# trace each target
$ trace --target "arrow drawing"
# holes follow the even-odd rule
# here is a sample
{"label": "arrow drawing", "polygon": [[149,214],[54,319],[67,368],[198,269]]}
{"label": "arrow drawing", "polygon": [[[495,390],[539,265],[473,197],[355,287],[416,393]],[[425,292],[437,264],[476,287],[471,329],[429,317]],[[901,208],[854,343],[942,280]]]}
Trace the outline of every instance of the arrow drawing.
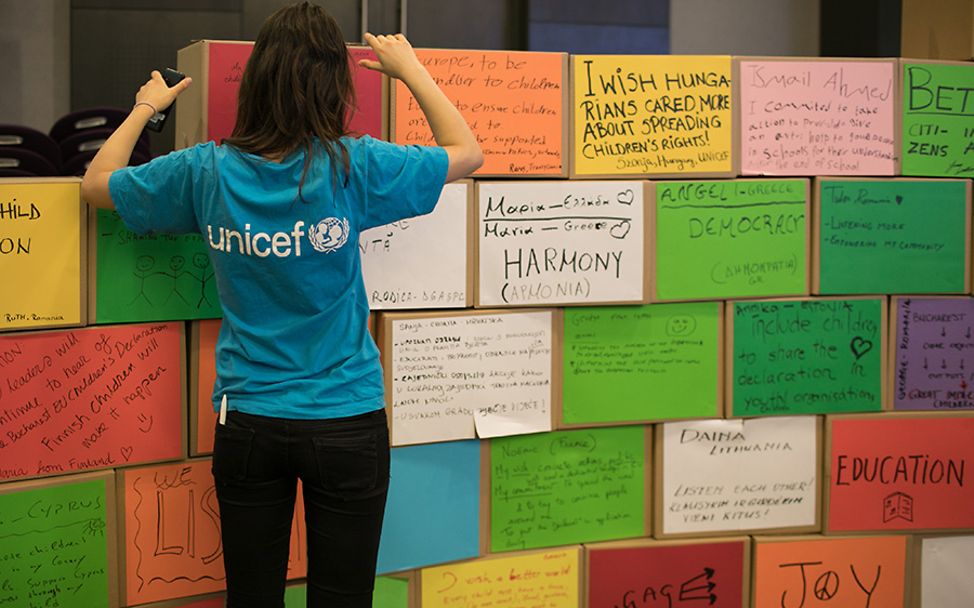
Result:
{"label": "arrow drawing", "polygon": [[688,580],[681,584],[679,598],[681,601],[704,600],[709,600],[709,605],[713,605],[717,599],[716,594],[712,593],[717,584],[710,581],[715,573],[714,569],[705,567],[702,573]]}

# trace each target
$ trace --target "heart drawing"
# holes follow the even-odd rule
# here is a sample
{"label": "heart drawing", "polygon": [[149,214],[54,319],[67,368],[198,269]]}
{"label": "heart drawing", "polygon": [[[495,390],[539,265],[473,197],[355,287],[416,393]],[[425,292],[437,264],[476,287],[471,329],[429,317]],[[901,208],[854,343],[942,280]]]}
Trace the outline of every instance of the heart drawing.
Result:
{"label": "heart drawing", "polygon": [[631,188],[617,194],[617,200],[620,204],[629,205],[633,204],[634,198],[634,192]]}
{"label": "heart drawing", "polygon": [[613,238],[620,239],[624,239],[627,235],[631,228],[631,224],[629,220],[623,220],[618,223],[614,224],[610,229],[610,234]]}
{"label": "heart drawing", "polygon": [[130,459],[134,450],[132,446],[122,446],[120,451],[122,456],[127,463]]}
{"label": "heart drawing", "polygon": [[859,336],[855,336],[850,343],[850,348],[857,361],[868,352],[872,350],[873,346],[873,342],[865,339]]}

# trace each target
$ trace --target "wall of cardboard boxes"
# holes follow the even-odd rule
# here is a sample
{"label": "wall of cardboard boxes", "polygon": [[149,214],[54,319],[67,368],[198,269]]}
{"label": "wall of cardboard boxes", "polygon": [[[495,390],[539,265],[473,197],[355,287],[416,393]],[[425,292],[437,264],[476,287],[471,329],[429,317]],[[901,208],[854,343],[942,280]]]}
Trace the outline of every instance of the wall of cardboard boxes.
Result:
{"label": "wall of cardboard boxes", "polygon": [[[380,556],[377,606],[439,607],[883,606],[961,607],[974,603],[974,582],[965,572],[974,551],[974,392],[974,302],[971,295],[971,181],[974,176],[974,64],[923,61],[702,56],[595,56],[493,51],[419,50],[418,55],[477,132],[487,159],[475,178],[446,186],[434,213],[357,234],[385,375],[393,446],[392,483]],[[214,352],[220,309],[208,255],[221,255],[198,236],[136,236],[113,213],[86,210],[76,180],[0,180],[0,508],[0,606],[217,606],[224,583],[217,508],[207,455],[212,450]],[[197,82],[177,104],[177,146],[225,137],[233,125],[235,95],[251,43],[202,41],[179,52],[179,67]],[[354,130],[401,143],[431,143],[424,119],[405,87],[360,70]],[[292,533],[289,606],[300,605],[305,525],[299,508]]]}

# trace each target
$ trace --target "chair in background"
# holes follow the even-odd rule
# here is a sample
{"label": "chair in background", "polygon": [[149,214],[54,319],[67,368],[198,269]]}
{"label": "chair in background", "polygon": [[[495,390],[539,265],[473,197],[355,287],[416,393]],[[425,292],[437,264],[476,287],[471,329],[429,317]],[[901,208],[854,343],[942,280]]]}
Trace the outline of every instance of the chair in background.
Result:
{"label": "chair in background", "polygon": [[[71,164],[72,170],[64,169],[65,174],[71,175],[76,174],[76,164],[83,161],[75,161],[74,157],[79,154],[97,150],[104,141],[129,115],[129,111],[120,108],[108,107],[95,107],[72,112],[57,120],[50,130],[50,136],[60,147],[62,165]],[[136,148],[143,153],[145,157],[151,158],[149,135],[145,130],[140,135]]]}
{"label": "chair in background", "polygon": [[[107,128],[99,128],[80,131],[68,137],[60,142],[60,150],[64,165],[72,164],[77,155],[89,152],[96,152],[112,134],[115,129]],[[151,156],[148,140],[140,138],[137,142],[134,150],[138,152],[145,157]]]}
{"label": "chair in background", "polygon": [[0,178],[13,178],[32,177],[36,177],[35,175],[29,172],[18,169],[10,169],[0,168]]}
{"label": "chair in background", "polygon": [[50,136],[54,141],[59,143],[71,136],[75,135],[80,132],[92,129],[116,129],[125,119],[130,112],[119,108],[107,107],[96,107],[72,112],[57,120],[49,132]]}
{"label": "chair in background", "polygon": [[47,135],[34,129],[20,125],[0,124],[0,150],[14,149],[25,150],[39,155],[49,161],[57,170],[61,167],[61,155],[59,147],[55,141]]}
{"label": "chair in background", "polygon": [[21,171],[33,176],[42,177],[57,176],[61,173],[51,162],[41,155],[26,149],[10,147],[0,147],[0,169]]}

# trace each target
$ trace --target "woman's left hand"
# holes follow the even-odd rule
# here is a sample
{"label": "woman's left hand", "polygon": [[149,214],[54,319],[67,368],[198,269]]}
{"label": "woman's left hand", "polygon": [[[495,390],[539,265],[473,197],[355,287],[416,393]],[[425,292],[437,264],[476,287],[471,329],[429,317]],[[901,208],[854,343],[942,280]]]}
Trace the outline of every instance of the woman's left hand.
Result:
{"label": "woman's left hand", "polygon": [[142,86],[136,95],[136,103],[146,103],[152,106],[156,111],[161,112],[172,104],[175,100],[177,96],[190,86],[192,79],[187,77],[172,87],[167,86],[159,71],[153,70],[151,74],[151,79]]}

